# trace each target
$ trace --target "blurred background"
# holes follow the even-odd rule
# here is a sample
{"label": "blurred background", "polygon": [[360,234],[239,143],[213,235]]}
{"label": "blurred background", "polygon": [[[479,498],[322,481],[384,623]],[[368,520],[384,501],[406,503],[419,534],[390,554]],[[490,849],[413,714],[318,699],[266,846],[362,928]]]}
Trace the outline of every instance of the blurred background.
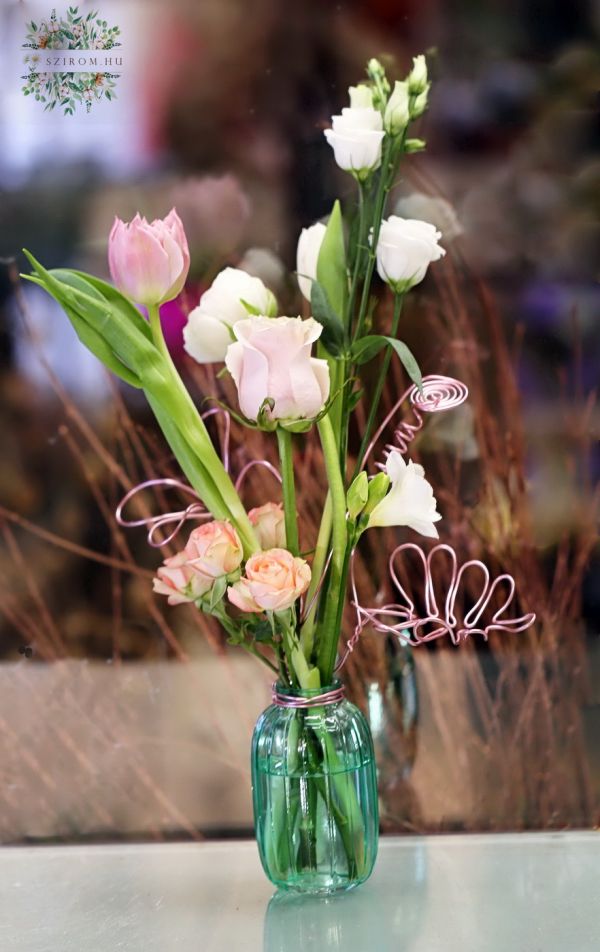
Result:
{"label": "blurred background", "polygon": [[[389,208],[439,225],[448,254],[412,295],[405,319],[406,338],[426,372],[452,373],[470,385],[471,401],[427,427],[410,454],[427,460],[443,515],[442,540],[515,576],[523,610],[538,612],[537,626],[521,635],[410,651],[368,632],[347,667],[348,690],[369,715],[378,748],[383,829],[409,831],[591,827],[600,821],[600,602],[598,536],[599,412],[594,399],[599,377],[600,155],[600,8],[595,0],[478,0],[342,0],[336,3],[223,0],[108,0],[78,7],[120,27],[124,64],[112,102],[104,98],[68,117],[21,93],[26,22],[49,20],[51,5],[0,0],[0,735],[0,841],[224,836],[252,831],[248,755],[252,727],[270,694],[261,669],[227,649],[219,632],[188,608],[168,610],[151,595],[152,572],[161,558],[146,545],[144,531],[124,532],[114,523],[114,507],[128,487],[143,478],[176,474],[171,457],[139,396],[114,382],[78,342],[65,316],[40,292],[17,283],[25,246],[47,266],[79,267],[107,277],[106,244],[113,217],[162,216],[176,204],[193,251],[191,277],[181,299],[163,308],[162,319],[171,349],[198,399],[223,387],[212,369],[192,368],[180,345],[186,314],[223,265],[241,266],[263,278],[291,315],[302,307],[293,276],[298,230],[328,213],[335,197],[354,202],[353,181],[338,170],[322,133],[373,55],[380,56],[392,78],[404,77],[415,54],[426,51],[433,81],[430,109],[420,124],[428,152],[407,159]],[[313,447],[298,441],[297,464],[309,536],[323,473]],[[385,566],[367,551],[360,583],[381,595]],[[269,454],[259,440],[234,434],[238,454]],[[397,367],[390,377],[389,406],[406,385]],[[277,487],[254,484],[249,501],[264,502]],[[389,532],[387,550],[408,537]]]}

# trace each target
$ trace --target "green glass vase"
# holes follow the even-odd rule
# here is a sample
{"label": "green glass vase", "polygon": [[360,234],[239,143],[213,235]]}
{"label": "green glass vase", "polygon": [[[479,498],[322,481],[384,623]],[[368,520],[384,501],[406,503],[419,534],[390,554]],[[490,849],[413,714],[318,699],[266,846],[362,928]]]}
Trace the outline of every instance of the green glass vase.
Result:
{"label": "green glass vase", "polygon": [[[373,746],[369,725],[360,710],[346,699],[338,683],[312,691],[296,691],[277,685],[276,692],[279,700],[264,711],[255,727],[252,744],[252,776],[255,829],[261,862],[268,878],[279,888],[298,892],[327,894],[352,888],[364,882],[372,872],[378,848],[378,816],[377,783]],[[314,706],[302,705],[333,691],[336,700]]]}

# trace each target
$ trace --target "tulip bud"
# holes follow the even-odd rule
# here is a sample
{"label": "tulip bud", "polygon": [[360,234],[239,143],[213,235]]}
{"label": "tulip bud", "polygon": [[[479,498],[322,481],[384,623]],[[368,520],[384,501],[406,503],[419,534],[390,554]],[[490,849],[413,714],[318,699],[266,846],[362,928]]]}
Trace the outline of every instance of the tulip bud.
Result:
{"label": "tulip bud", "polygon": [[357,85],[359,86],[349,88],[350,106],[352,108],[373,108],[373,102],[372,91],[370,87],[364,84]]}
{"label": "tulip bud", "polygon": [[421,54],[413,58],[413,67],[407,79],[408,83],[409,91],[412,96],[418,96],[425,91],[428,85],[428,76],[425,55]]}
{"label": "tulip bud", "polygon": [[363,509],[367,502],[369,494],[369,489],[367,473],[363,470],[352,483],[348,490],[347,497],[347,508],[350,519],[356,519]]}
{"label": "tulip bud", "polygon": [[385,109],[384,120],[384,128],[393,135],[397,135],[403,132],[409,121],[409,95],[407,82],[396,81],[394,89]]}

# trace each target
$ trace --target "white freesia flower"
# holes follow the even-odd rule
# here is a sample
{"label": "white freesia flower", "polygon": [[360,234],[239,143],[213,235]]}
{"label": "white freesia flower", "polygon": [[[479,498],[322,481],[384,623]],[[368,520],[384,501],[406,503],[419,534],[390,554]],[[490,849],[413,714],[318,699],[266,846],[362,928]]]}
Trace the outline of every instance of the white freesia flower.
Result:
{"label": "white freesia flower", "polygon": [[307,228],[302,229],[297,246],[297,276],[300,289],[304,297],[310,302],[311,296],[312,280],[317,278],[317,266],[319,254],[327,226],[320,221]]}
{"label": "white freesia flower", "polygon": [[438,533],[434,523],[442,518],[436,509],[436,502],[431,485],[425,478],[423,467],[410,461],[407,464],[398,450],[392,450],[386,462],[386,470],[391,482],[391,486],[386,496],[374,509],[369,518],[368,527],[399,526],[406,526],[427,537],[438,538]]}
{"label": "white freesia flower", "polygon": [[248,317],[248,311],[243,302],[245,302],[262,314],[269,316],[276,312],[276,302],[273,295],[260,279],[252,276],[239,269],[227,267],[215,279],[211,287],[202,295],[199,305],[189,314],[187,323],[183,332],[185,348],[188,354],[200,363],[222,362],[233,339],[232,329],[240,321]]}
{"label": "white freesia flower", "polygon": [[336,163],[343,169],[352,173],[358,178],[366,178],[370,172],[379,167],[381,161],[382,141],[384,137],[382,117],[379,111],[369,107],[352,107],[342,109],[341,115],[332,116],[332,128],[324,131],[327,141],[333,149]]}
{"label": "white freesia flower", "polygon": [[378,272],[381,278],[397,292],[403,292],[422,281],[431,262],[439,260],[445,254],[445,250],[438,244],[441,234],[432,224],[414,219],[404,219],[394,215],[382,222],[376,251]]}
{"label": "white freesia flower", "polygon": [[322,325],[313,319],[282,317],[272,319],[262,316],[255,316],[239,322],[234,327],[234,335],[238,339],[227,348],[226,365],[237,387],[240,409],[247,418],[256,420],[265,399],[271,399],[274,403],[269,415],[272,420],[314,418],[322,408],[329,395],[329,368],[326,360],[313,358],[311,354],[312,346],[322,333]]}

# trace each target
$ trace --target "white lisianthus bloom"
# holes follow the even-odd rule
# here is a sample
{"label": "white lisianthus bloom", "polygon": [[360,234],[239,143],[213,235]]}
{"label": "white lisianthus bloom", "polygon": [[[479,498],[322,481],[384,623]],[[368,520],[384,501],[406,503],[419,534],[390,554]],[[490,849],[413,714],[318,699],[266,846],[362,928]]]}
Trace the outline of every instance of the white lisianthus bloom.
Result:
{"label": "white lisianthus bloom", "polygon": [[378,110],[363,106],[342,109],[342,113],[332,117],[332,128],[324,131],[329,145],[333,148],[335,160],[339,167],[361,179],[366,178],[371,172],[379,167],[381,161],[382,143],[384,136],[382,116]]}
{"label": "white lisianthus bloom", "polygon": [[413,219],[404,219],[394,215],[382,222],[376,251],[378,272],[383,281],[389,284],[396,293],[403,293],[423,280],[430,262],[439,260],[446,252],[438,243],[441,233],[430,223]]}
{"label": "white lisianthus bloom", "polygon": [[406,526],[427,537],[438,538],[438,532],[434,524],[442,518],[436,509],[436,502],[431,485],[425,478],[423,467],[410,461],[407,464],[398,450],[392,450],[386,462],[386,470],[391,482],[391,486],[386,496],[373,510],[370,516],[367,528],[390,526]]}
{"label": "white lisianthus bloom", "polygon": [[276,302],[274,296],[261,280],[239,269],[228,267],[218,274],[210,288],[202,295],[199,305],[191,311],[183,332],[185,351],[199,363],[222,362],[233,339],[233,327],[240,321],[248,317],[248,311],[243,301],[264,315],[270,316],[276,314]]}
{"label": "white lisianthus bloom", "polygon": [[273,406],[269,413],[270,420],[315,418],[327,400],[329,393],[329,368],[326,360],[313,358],[311,354],[312,344],[321,336],[322,326],[312,318],[306,319],[286,317],[270,318],[255,316],[235,324],[233,331],[237,341],[229,345],[226,356],[226,365],[237,387],[240,409],[247,418],[256,420],[265,400],[272,399]]}
{"label": "white lisianthus bloom", "polygon": [[297,246],[297,278],[300,289],[304,297],[310,302],[311,296],[312,281],[317,278],[317,266],[319,254],[327,226],[320,221],[307,228],[302,229]]}

